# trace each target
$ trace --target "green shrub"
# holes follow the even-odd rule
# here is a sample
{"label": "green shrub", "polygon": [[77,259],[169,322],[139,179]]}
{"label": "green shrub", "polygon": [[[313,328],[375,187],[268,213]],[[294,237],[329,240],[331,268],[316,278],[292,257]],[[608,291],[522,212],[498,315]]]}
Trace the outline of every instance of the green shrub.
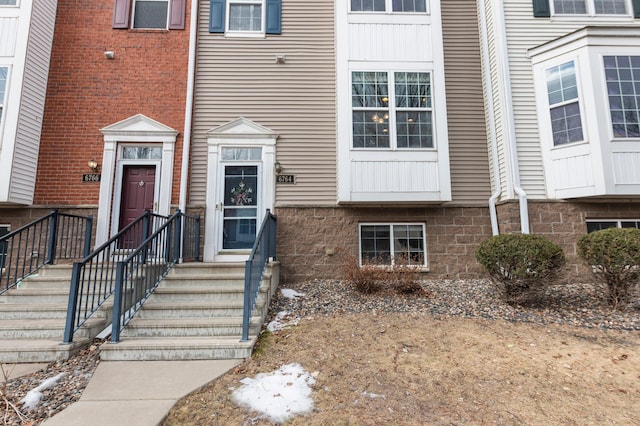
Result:
{"label": "green shrub", "polygon": [[638,285],[638,281],[640,277],[640,230],[633,228],[611,228],[590,233],[582,237],[578,243],[578,255],[590,265],[595,275],[600,277],[606,285],[608,290],[608,301],[613,307],[624,306],[632,301],[633,291]]}
{"label": "green shrub", "polygon": [[500,290],[505,301],[510,304],[521,304],[535,301],[544,291],[546,287],[554,282],[566,261],[565,255],[559,246],[539,235],[523,234],[504,234],[502,235],[494,236],[481,243],[475,255],[479,263],[484,267]]}

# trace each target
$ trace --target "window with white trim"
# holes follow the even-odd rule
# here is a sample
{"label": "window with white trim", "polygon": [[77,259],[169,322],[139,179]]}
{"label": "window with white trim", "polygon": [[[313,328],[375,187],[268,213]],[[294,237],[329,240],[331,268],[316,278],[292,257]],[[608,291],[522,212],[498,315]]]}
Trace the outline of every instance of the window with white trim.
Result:
{"label": "window with white trim", "polygon": [[13,6],[17,5],[17,0],[0,0],[0,6]]}
{"label": "window with white trim", "polygon": [[587,226],[587,232],[589,233],[600,230],[611,228],[635,228],[640,229],[640,219],[627,219],[623,220],[613,219],[600,219],[596,220],[589,220],[586,222]]}
{"label": "window with white trim", "polygon": [[382,12],[389,11],[401,13],[427,13],[427,7],[426,0],[350,0],[350,10],[353,12]]}
{"label": "window with white trim", "polygon": [[227,2],[228,11],[227,13],[228,19],[227,30],[231,32],[255,32],[262,33],[264,28],[263,24],[264,16],[264,0],[231,0]]}
{"label": "window with white trim", "polygon": [[546,73],[547,93],[550,111],[553,140],[554,146],[562,145],[583,140],[583,134],[575,66],[574,61],[570,61],[553,67],[547,68]]}
{"label": "window with white trim", "polygon": [[2,124],[2,120],[5,102],[6,95],[6,91],[8,76],[8,67],[4,67],[0,66],[0,125]]}
{"label": "window with white trim", "polygon": [[379,224],[374,223],[370,224],[360,224],[360,264],[371,263],[386,265],[392,265],[396,259],[401,259],[409,265],[426,266],[426,244],[425,225],[420,223],[403,223]]}
{"label": "window with white trim", "polygon": [[133,9],[133,21],[132,28],[137,29],[166,29],[168,20],[169,2],[168,0],[134,0]]}
{"label": "window with white trim", "polygon": [[354,148],[418,149],[434,147],[433,135],[431,73],[427,72],[389,72],[357,71],[351,73],[352,99],[352,139]]}
{"label": "window with white trim", "polygon": [[640,56],[603,56],[604,68],[612,127],[613,136],[617,138],[633,138],[640,137]]}
{"label": "window with white trim", "polygon": [[553,0],[552,5],[554,15],[577,15],[600,16],[606,15],[617,16],[627,16],[631,15],[631,8],[628,0]]}

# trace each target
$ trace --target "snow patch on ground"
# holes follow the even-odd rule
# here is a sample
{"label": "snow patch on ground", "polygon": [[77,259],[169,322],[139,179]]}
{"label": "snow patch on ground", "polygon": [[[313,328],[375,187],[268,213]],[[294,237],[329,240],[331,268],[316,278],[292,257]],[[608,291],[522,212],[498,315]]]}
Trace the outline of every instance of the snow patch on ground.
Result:
{"label": "snow patch on ground", "polygon": [[242,386],[232,392],[233,399],[239,405],[259,413],[265,418],[274,423],[283,423],[298,415],[303,415],[310,412],[313,408],[313,401],[311,397],[312,390],[310,386],[316,384],[313,376],[305,371],[300,364],[294,363],[286,365],[271,373],[261,373],[252,378],[245,378],[241,380]]}
{"label": "snow patch on ground", "polygon": [[53,377],[45,380],[37,387],[29,391],[25,396],[20,402],[26,409],[31,410],[37,407],[41,400],[43,396],[41,391],[52,387],[56,385],[60,379],[61,379],[69,374],[65,372],[63,372]]}
{"label": "snow patch on ground", "polygon": [[294,299],[298,297],[304,297],[306,293],[300,293],[292,289],[284,288],[285,289],[281,289],[281,293],[285,298],[290,299]]}
{"label": "snow patch on ground", "polygon": [[267,325],[267,329],[271,332],[281,331],[282,330],[289,327],[297,326],[299,322],[300,317],[292,317],[290,312],[286,311],[280,311],[276,316],[274,320]]}

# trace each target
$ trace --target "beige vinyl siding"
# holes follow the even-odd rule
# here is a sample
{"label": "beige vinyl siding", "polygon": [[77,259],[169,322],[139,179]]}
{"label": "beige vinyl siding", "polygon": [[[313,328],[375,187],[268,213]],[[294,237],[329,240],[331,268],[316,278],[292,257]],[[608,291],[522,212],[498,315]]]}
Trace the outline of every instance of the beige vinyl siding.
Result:
{"label": "beige vinyl siding", "polygon": [[[334,6],[332,1],[287,0],[282,3],[282,35],[268,35],[264,38],[234,38],[208,32],[209,2],[201,2],[192,153],[190,204],[204,206],[206,185],[207,159],[206,131],[242,116],[279,134],[276,149],[276,157],[284,169],[283,173],[296,175],[296,185],[276,185],[276,205],[336,205],[335,63],[334,34]],[[286,64],[276,64],[276,55],[286,55]]]}
{"label": "beige vinyl siding", "polygon": [[486,203],[491,193],[482,85],[481,62],[475,2],[471,0],[449,0],[441,3],[448,121],[450,166],[452,191],[452,202]]}
{"label": "beige vinyl siding", "polygon": [[57,4],[57,0],[38,0],[33,3],[28,43],[27,44],[24,77],[22,84],[22,95],[20,103],[20,111],[17,127],[11,181],[9,193],[9,201],[22,204],[32,204],[33,197],[44,106]]}

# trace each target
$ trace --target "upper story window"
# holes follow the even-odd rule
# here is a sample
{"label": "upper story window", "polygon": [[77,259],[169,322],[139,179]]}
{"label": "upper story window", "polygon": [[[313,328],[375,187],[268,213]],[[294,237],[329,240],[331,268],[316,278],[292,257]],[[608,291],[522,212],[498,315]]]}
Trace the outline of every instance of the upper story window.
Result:
{"label": "upper story window", "polygon": [[0,125],[2,124],[2,120],[5,100],[6,94],[6,90],[8,74],[8,67],[0,67]]}
{"label": "upper story window", "polygon": [[281,34],[281,0],[210,0],[210,14],[209,33],[224,33],[231,36],[262,36],[265,34]]}
{"label": "upper story window", "polygon": [[17,5],[17,1],[19,0],[0,0],[0,6],[13,6]]}
{"label": "upper story window", "polygon": [[351,12],[383,12],[387,11],[398,12],[411,12],[426,13],[426,0],[351,0]]}
{"label": "upper story window", "polygon": [[352,72],[352,110],[353,148],[360,148],[413,149],[434,147],[432,115],[431,78],[430,72]]}
{"label": "upper story window", "polygon": [[628,0],[553,0],[553,14],[558,15],[587,15],[591,16],[612,15],[631,15],[631,10]]}
{"label": "upper story window", "polygon": [[576,78],[575,65],[573,61],[569,61],[560,65],[549,68],[546,71],[547,92],[550,111],[553,140],[554,146],[556,146],[583,140],[583,134],[577,83]]}
{"label": "upper story window", "polygon": [[185,7],[186,0],[115,0],[113,19],[113,28],[122,29],[158,29],[163,30],[184,29],[185,25]]}
{"label": "upper story window", "polygon": [[613,135],[618,138],[633,138],[640,137],[640,56],[603,56],[604,67]]}
{"label": "upper story window", "polygon": [[167,29],[168,7],[169,5],[168,0],[134,0],[133,13],[133,21],[132,28],[141,29]]}

